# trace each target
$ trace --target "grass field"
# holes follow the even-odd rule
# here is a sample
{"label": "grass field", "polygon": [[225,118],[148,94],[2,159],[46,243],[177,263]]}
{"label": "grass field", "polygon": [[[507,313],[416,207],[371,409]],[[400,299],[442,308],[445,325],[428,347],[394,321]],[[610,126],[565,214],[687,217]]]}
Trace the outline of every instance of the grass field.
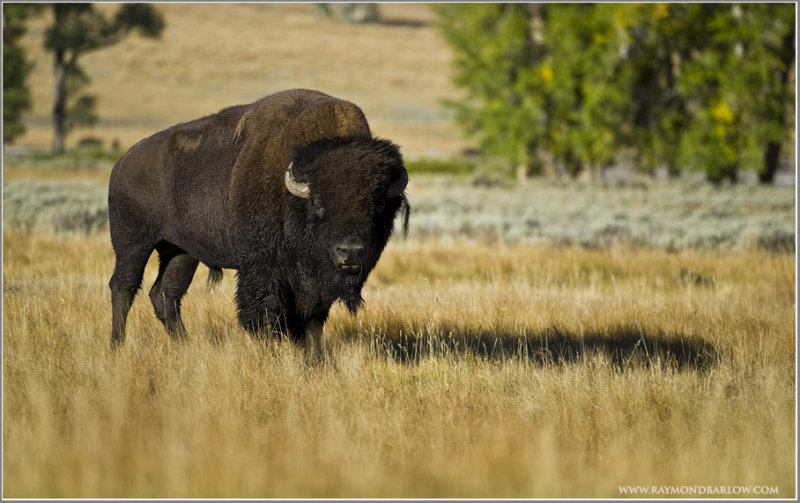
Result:
{"label": "grass field", "polygon": [[[133,305],[127,345],[116,354],[109,351],[110,309],[106,284],[114,261],[105,235],[60,236],[6,229],[3,236],[3,497],[620,497],[619,485],[760,485],[778,488],[780,497],[795,496],[795,268],[793,255],[758,252],[727,253],[620,248],[610,252],[569,247],[475,243],[469,246],[414,239],[392,242],[365,287],[366,309],[355,318],[336,306],[326,327],[329,357],[325,364],[307,367],[300,350],[287,342],[253,343],[235,323],[233,274],[228,273],[217,291],[207,292],[199,277],[185,299],[184,316],[192,342],[171,344],[143,295]],[[149,288],[156,276],[151,262],[143,286]]]}

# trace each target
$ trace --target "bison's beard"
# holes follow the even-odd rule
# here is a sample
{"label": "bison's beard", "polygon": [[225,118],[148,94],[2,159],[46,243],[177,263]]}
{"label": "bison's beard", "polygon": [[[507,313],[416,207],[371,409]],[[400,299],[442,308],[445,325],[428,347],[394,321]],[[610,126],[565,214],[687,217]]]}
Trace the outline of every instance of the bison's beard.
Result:
{"label": "bison's beard", "polygon": [[362,271],[362,274],[355,275],[345,274],[338,274],[338,282],[339,298],[345,305],[352,314],[356,314],[358,310],[362,307],[364,301],[361,295],[361,290],[365,280],[365,275]]}

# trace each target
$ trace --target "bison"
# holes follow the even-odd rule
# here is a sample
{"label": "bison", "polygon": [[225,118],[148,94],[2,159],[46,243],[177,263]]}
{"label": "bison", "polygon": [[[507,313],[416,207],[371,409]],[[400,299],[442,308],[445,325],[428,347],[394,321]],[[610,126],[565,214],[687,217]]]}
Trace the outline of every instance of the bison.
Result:
{"label": "bison", "polygon": [[254,335],[285,334],[314,353],[320,349],[322,330],[332,304],[341,300],[353,314],[362,305],[361,289],[393,232],[395,218],[402,212],[403,228],[407,232],[409,206],[404,192],[409,178],[398,147],[390,141],[373,137],[363,113],[355,104],[315,91],[296,89],[272,94],[250,104],[230,107],[215,114],[168,128],[135,144],[115,165],[110,176],[108,201],[110,234],[116,260],[110,283],[112,310],[112,347],[124,342],[127,315],[142,281],[144,268],[153,250],[159,254],[159,271],[149,294],[156,315],[174,340],[188,337],[180,315],[181,301],[200,261],[209,268],[209,285],[221,279],[223,268],[237,269],[236,300],[239,324]]}

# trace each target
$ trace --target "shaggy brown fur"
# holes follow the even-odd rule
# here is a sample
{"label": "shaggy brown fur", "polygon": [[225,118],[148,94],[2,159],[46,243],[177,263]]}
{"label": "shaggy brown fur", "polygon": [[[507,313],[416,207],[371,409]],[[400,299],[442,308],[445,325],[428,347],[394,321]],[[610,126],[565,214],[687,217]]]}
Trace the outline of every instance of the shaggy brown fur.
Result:
{"label": "shaggy brown fur", "polygon": [[[315,91],[291,90],[270,95],[251,104],[232,107],[200,119],[171,127],[135,144],[114,167],[109,184],[109,213],[111,238],[117,260],[110,286],[112,298],[112,343],[122,343],[128,310],[141,283],[144,267],[154,248],[160,255],[159,275],[150,293],[156,314],[174,338],[187,336],[180,317],[180,302],[200,261],[212,269],[210,283],[217,281],[220,268],[237,268],[237,301],[240,323],[254,333],[283,332],[298,340],[310,322],[321,327],[333,302],[341,299],[354,312],[361,303],[360,290],[392,233],[393,221],[402,207],[406,223],[409,209],[404,194],[387,194],[388,187],[406,175],[398,148],[390,142],[373,138],[363,113],[356,105]],[[311,197],[305,199],[290,194],[283,177],[291,161],[296,181],[309,184]],[[353,255],[342,268],[342,249]]]}

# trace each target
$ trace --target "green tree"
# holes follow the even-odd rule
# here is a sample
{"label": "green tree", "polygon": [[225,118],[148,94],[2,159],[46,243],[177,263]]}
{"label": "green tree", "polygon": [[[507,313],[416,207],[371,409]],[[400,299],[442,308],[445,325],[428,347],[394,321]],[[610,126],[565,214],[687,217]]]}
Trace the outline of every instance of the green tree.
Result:
{"label": "green tree", "polygon": [[484,152],[505,159],[510,164],[531,173],[539,173],[549,158],[560,162],[570,174],[576,175],[585,168],[599,168],[611,160],[622,132],[619,116],[625,114],[630,105],[623,91],[615,82],[621,66],[618,48],[620,35],[609,10],[593,5],[494,4],[445,4],[435,7],[444,37],[454,49],[454,83],[466,92],[465,99],[447,102],[456,111],[456,119],[468,133],[477,137]]}
{"label": "green tree", "polygon": [[612,161],[619,146],[623,143],[627,124],[622,118],[631,114],[630,76],[626,69],[625,36],[624,25],[611,5],[572,4],[553,6],[549,9],[544,35],[547,46],[546,56],[535,75],[545,77],[550,70],[552,75],[545,88],[552,104],[549,110],[550,138],[550,150],[573,176],[586,169],[596,171]]}
{"label": "green tree", "polygon": [[738,165],[756,166],[761,181],[771,182],[778,167],[780,150],[790,126],[787,116],[793,116],[794,91],[789,84],[789,74],[795,58],[794,42],[795,38],[794,4],[735,4],[722,8],[716,21],[721,28],[714,41],[724,56],[720,65],[720,84],[714,100],[710,101],[712,116],[719,120],[720,112],[726,112],[725,107],[731,109],[733,119],[724,132],[732,138],[730,142],[736,149]]}
{"label": "green tree", "polygon": [[685,97],[677,92],[677,80],[680,74],[680,63],[689,57],[690,47],[686,40],[697,40],[704,31],[698,27],[698,33],[686,35],[685,30],[701,24],[686,24],[691,17],[692,13],[685,13],[682,19],[673,11],[671,17],[667,4],[616,5],[614,14],[624,35],[622,46],[625,56],[622,68],[624,91],[629,94],[630,108],[627,115],[621,118],[625,124],[625,134],[621,144],[633,149],[640,170],[652,174],[658,166],[665,165],[671,175],[677,175],[682,171],[676,147],[682,133],[688,125],[688,112]]}
{"label": "green tree", "polygon": [[704,170],[710,180],[736,179],[741,168],[756,170],[764,183],[773,180],[782,144],[786,141],[793,114],[794,93],[789,81],[795,54],[794,8],[792,4],[466,4],[435,6],[442,32],[454,52],[454,82],[466,95],[449,103],[456,111],[456,119],[468,133],[480,139],[482,150],[537,173],[537,159],[552,158],[574,175],[588,168],[594,170],[610,163],[621,150],[635,152],[640,168],[648,173],[665,164],[674,175],[686,169]]}
{"label": "green tree", "polygon": [[794,6],[790,4],[713,4],[698,6],[687,13],[688,6],[670,5],[670,11],[695,21],[700,17],[702,26],[708,27],[703,34],[695,33],[676,85],[691,112],[691,120],[681,138],[679,152],[683,163],[704,170],[710,179],[715,182],[727,178],[735,181],[741,169],[755,169],[762,182],[771,182],[777,170],[780,150],[790,128],[786,118],[790,113],[795,97],[788,78],[794,59]]}
{"label": "green tree", "polygon": [[25,32],[25,22],[31,11],[31,5],[21,4],[3,4],[3,142],[11,142],[26,131],[22,122],[22,114],[31,108],[31,97],[26,82],[33,66],[27,58],[24,51],[18,44],[18,40]]}
{"label": "green tree", "polygon": [[543,49],[536,39],[539,27],[530,22],[535,18],[539,19],[545,6],[525,4],[490,4],[441,4],[432,6],[440,19],[440,28],[446,40],[454,49],[454,83],[465,91],[464,99],[447,101],[447,105],[455,111],[456,119],[465,129],[468,134],[479,138],[483,152],[508,160],[510,166],[528,170],[538,171],[536,155],[537,149],[546,139],[547,126],[545,122],[543,81],[535,76],[535,64]]}
{"label": "green tree", "polygon": [[54,127],[53,150],[59,152],[64,151],[64,136],[68,128],[80,124],[90,124],[98,120],[95,111],[96,98],[89,95],[79,95],[80,90],[89,82],[89,78],[78,64],[78,58],[89,52],[109,47],[121,41],[133,30],[137,30],[141,35],[149,37],[159,37],[164,25],[163,17],[151,6],[144,4],[123,4],[111,18],[107,18],[91,4],[79,4],[59,3],[51,5],[54,16],[54,23],[46,30],[45,47],[54,54],[54,73],[55,87],[53,111],[53,123]]}

